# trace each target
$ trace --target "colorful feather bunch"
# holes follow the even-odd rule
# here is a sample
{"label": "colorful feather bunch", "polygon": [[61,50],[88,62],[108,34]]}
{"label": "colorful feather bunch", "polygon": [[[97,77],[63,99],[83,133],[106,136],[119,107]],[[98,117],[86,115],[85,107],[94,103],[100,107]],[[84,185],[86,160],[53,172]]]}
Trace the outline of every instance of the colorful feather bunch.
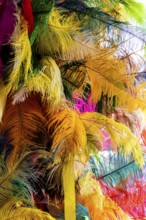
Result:
{"label": "colorful feather bunch", "polygon": [[0,36],[0,219],[5,220],[11,219],[30,220],[99,220],[115,220],[146,219],[146,158],[145,154],[146,132],[146,106],[145,73],[144,69],[145,61],[145,54],[146,32],[144,25],[146,17],[144,6],[135,0],[71,0],[40,0],[0,0],[0,25],[1,29]]}

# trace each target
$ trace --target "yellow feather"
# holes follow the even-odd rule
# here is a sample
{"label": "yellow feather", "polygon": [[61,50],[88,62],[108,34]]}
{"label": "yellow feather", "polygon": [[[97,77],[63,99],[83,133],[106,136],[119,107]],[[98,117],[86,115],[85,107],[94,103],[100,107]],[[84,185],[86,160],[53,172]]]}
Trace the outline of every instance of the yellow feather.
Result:
{"label": "yellow feather", "polygon": [[52,150],[57,147],[57,152],[62,155],[70,154],[68,153],[78,154],[80,151],[80,154],[84,151],[87,143],[87,141],[85,129],[77,113],[77,112],[71,110],[66,108],[66,109],[63,110],[54,114],[53,115],[48,122],[48,125],[49,133],[53,139]]}
{"label": "yellow feather", "polygon": [[123,211],[117,204],[108,197],[103,195],[102,192],[101,188],[99,184],[92,176],[92,175],[93,174],[87,173],[83,177],[79,179],[80,193],[80,194],[78,197],[80,203],[87,207],[88,210],[92,219],[92,220],[96,220],[100,219],[105,220],[110,219],[115,220],[119,219],[120,220],[130,220],[131,218],[126,214]]}
{"label": "yellow feather", "polygon": [[41,59],[40,63],[42,67],[42,70],[38,73],[31,76],[24,86],[28,92],[34,92],[41,93],[43,99],[47,100],[49,104],[51,109],[55,108],[57,106],[63,102],[64,98],[63,88],[60,71],[55,61],[50,57],[45,57]]}
{"label": "yellow feather", "polygon": [[144,162],[142,154],[142,150],[137,138],[133,135],[129,128],[128,128],[124,125],[113,120],[101,114],[97,113],[85,113],[80,116],[80,117],[85,127],[86,131],[86,133],[88,132],[98,138],[99,138],[99,131],[100,129],[100,132],[103,127],[108,133],[110,135],[113,146],[113,148],[117,147],[124,156],[128,156],[132,154],[135,160],[139,165],[141,168],[144,164]]}
{"label": "yellow feather", "polygon": [[25,20],[22,20],[20,25],[17,26],[15,31],[12,37],[12,46],[14,47],[15,51],[15,60],[13,69],[9,77],[8,82],[10,86],[11,86],[13,91],[17,90],[19,85],[19,81],[25,82],[28,78],[29,73],[33,72],[32,71],[31,60],[31,46],[29,41],[28,34],[27,24]]}
{"label": "yellow feather", "polygon": [[[78,26],[77,22],[75,22],[73,17],[69,17],[64,20],[64,18],[65,17],[61,16],[61,11],[59,14],[59,11],[54,9],[54,10],[51,11],[48,23],[48,25],[45,30],[45,32],[44,34],[42,30],[39,30],[39,33],[36,42],[36,49],[43,55],[51,56],[56,55],[60,55],[65,52],[70,50],[73,47],[74,43],[71,34],[72,31],[78,28]],[[43,24],[42,27],[43,29]]]}
{"label": "yellow feather", "polygon": [[141,97],[137,97],[138,94],[137,89],[134,85],[135,74],[129,73],[126,70],[126,62],[116,59],[113,55],[113,51],[111,51],[101,50],[99,56],[89,57],[87,60],[85,65],[87,69],[87,72],[89,76],[91,87],[91,98],[94,102],[98,102],[100,99],[102,94],[108,96],[108,98],[112,98],[112,97],[116,96],[116,101],[118,105],[121,105],[126,107],[126,108],[131,110],[134,109],[140,108],[145,109],[146,106]]}
{"label": "yellow feather", "polygon": [[17,201],[13,200],[11,201],[5,205],[0,209],[0,219],[5,220],[35,220],[55,220],[55,218],[54,218],[48,213],[43,212],[36,208],[23,207],[23,203],[21,201]]}
{"label": "yellow feather", "polygon": [[57,112],[51,116],[48,122],[49,135],[53,138],[52,150],[57,149],[60,155],[65,155],[71,153],[78,155],[82,153],[83,157],[82,158],[86,155],[86,160],[89,154],[93,149],[98,148],[101,143],[102,145],[102,140],[103,136],[102,131],[103,127],[107,131],[110,136],[112,141],[113,149],[119,149],[122,154],[126,157],[132,154],[135,160],[141,168],[144,164],[142,153],[142,150],[137,138],[133,135],[129,128],[124,125],[113,120],[101,114],[97,113],[86,113],[80,114],[70,109],[64,109],[63,111]]}

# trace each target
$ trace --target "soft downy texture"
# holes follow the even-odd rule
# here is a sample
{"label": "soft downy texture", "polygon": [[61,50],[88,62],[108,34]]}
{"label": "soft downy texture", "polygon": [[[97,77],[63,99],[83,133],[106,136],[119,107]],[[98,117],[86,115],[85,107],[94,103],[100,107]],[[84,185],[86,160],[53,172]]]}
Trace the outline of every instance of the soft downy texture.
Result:
{"label": "soft downy texture", "polygon": [[[8,47],[8,57],[2,56],[5,74],[1,79],[1,113],[0,136],[1,188],[0,201],[2,205],[0,211],[1,219],[15,218],[32,220],[37,219],[63,219],[67,220],[84,218],[95,220],[99,219],[108,220],[128,220],[134,218],[142,218],[141,209],[143,209],[143,216],[146,216],[143,205],[139,205],[139,212],[135,211],[135,207],[127,208],[122,204],[122,199],[118,202],[118,198],[124,198],[123,200],[137,203],[135,198],[139,198],[142,202],[141,191],[145,195],[136,178],[140,176],[141,186],[145,186],[144,182],[145,162],[145,153],[142,148],[141,134],[145,137],[145,126],[135,119],[140,118],[138,113],[140,107],[144,117],[140,120],[145,120],[145,81],[138,82],[139,66],[144,64],[143,59],[144,52],[143,47],[146,41],[145,31],[142,27],[142,15],[135,9],[139,8],[143,11],[143,7],[135,1],[119,0],[96,0],[88,1],[72,0],[43,1],[35,0],[25,0],[21,1],[13,1],[16,11],[10,15],[18,17]],[[139,27],[128,24],[124,12],[125,8],[134,18],[141,23]],[[141,46],[130,48],[131,38],[141,42]],[[0,12],[6,12],[2,5]],[[118,197],[114,196],[116,190]],[[129,189],[133,182],[133,188]]]}

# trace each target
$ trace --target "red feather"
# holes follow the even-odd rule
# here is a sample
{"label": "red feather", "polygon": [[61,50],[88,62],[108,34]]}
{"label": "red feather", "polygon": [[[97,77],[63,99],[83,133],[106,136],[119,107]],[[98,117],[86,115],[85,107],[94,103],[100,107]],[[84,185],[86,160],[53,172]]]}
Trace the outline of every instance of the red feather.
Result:
{"label": "red feather", "polygon": [[124,187],[125,188],[119,186],[117,187],[110,187],[100,182],[101,187],[104,193],[105,194],[107,195],[119,205],[123,210],[126,213],[133,219],[142,219],[140,220],[146,219],[146,182],[143,180],[135,180],[134,182],[130,183]]}
{"label": "red feather", "polygon": [[23,0],[22,5],[22,13],[26,20],[27,20],[28,24],[28,32],[29,34],[33,31],[34,27],[34,20],[32,8],[31,0]]}

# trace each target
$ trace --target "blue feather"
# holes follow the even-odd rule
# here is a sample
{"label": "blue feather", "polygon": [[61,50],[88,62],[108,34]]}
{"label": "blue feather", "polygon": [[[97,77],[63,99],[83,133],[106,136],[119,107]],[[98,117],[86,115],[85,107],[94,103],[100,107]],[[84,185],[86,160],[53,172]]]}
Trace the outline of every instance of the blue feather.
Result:
{"label": "blue feather", "polygon": [[105,182],[110,186],[115,186],[119,184],[120,184],[121,181],[127,179],[129,176],[132,180],[132,178],[140,178],[142,175],[142,171],[134,161],[132,157],[124,158],[121,154],[110,151],[107,151],[104,153],[99,154],[99,160],[97,160],[97,158],[93,156],[91,156],[89,161],[91,165],[92,171],[94,173],[98,180],[104,181]]}

